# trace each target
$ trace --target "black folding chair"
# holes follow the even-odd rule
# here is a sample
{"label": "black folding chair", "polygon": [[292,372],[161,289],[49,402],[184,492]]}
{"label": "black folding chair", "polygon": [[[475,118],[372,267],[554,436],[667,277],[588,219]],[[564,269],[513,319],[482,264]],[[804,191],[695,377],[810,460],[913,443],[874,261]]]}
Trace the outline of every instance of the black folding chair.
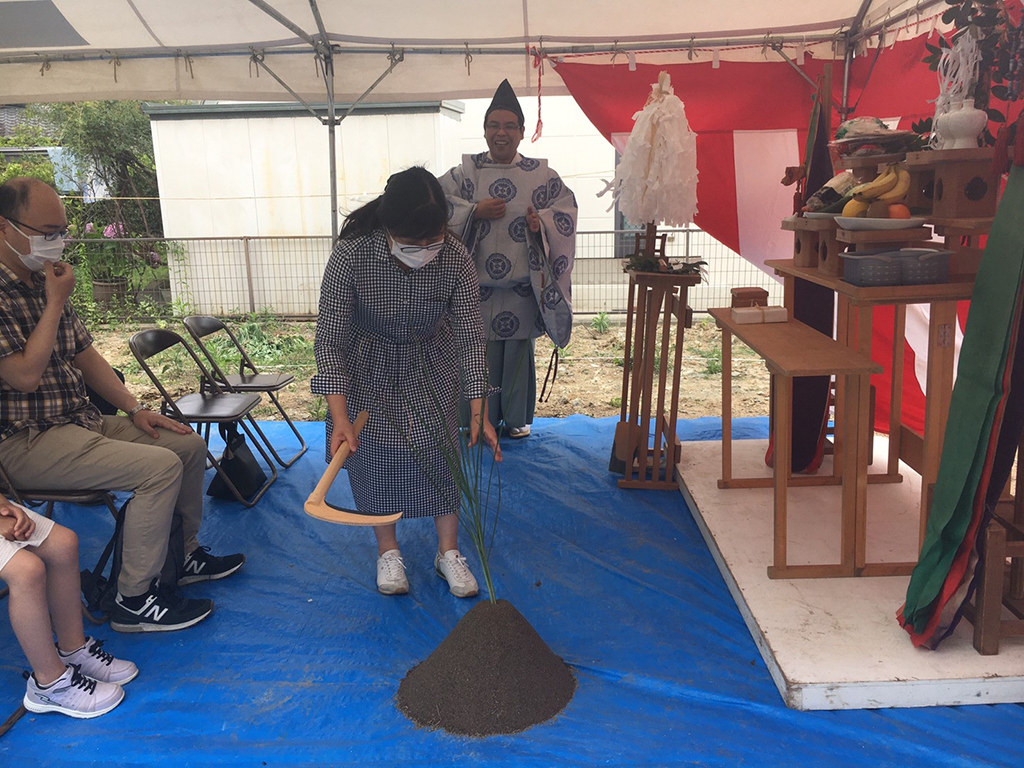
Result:
{"label": "black folding chair", "polygon": [[[276,461],[284,468],[292,466],[307,450],[306,443],[275,394],[294,381],[294,376],[286,373],[274,374],[263,374],[259,372],[235,335],[226,324],[213,316],[189,316],[184,319],[184,323],[190,334],[209,362],[212,374],[222,388],[230,392],[251,392],[267,394],[299,442],[300,450],[287,461],[283,460],[269,440],[254,422],[255,429]],[[240,356],[238,374],[228,374],[223,371],[202,339],[224,330]]]}
{"label": "black folding chair", "polygon": [[[224,392],[187,342],[179,334],[163,329],[152,329],[136,333],[129,339],[129,347],[142,368],[163,397],[162,414],[181,422],[205,425],[238,422],[271,470],[271,475],[251,498],[247,499],[243,496],[214,456],[207,449],[208,459],[237,500],[248,507],[254,506],[279,476],[273,462],[249,427],[258,428],[250,413],[261,401],[260,394]],[[146,360],[178,345],[187,353],[200,371],[200,391],[175,398],[169,393]]]}
{"label": "black folding chair", "polygon": [[[118,512],[114,495],[108,490],[52,490],[20,489],[15,486],[5,467],[0,462],[0,491],[11,500],[26,507],[45,504],[45,517],[52,518],[55,503],[66,503],[87,506],[105,505],[116,520]],[[103,624],[105,617],[93,617],[83,605],[83,616],[94,624]],[[8,588],[4,587],[0,592],[0,600],[8,594]]]}

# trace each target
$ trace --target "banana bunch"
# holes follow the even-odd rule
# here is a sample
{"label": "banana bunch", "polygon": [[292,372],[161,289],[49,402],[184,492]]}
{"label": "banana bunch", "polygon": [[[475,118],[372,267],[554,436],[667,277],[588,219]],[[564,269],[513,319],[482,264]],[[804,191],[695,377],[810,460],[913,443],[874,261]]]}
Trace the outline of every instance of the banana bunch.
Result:
{"label": "banana bunch", "polygon": [[902,203],[910,189],[910,173],[903,163],[888,164],[874,180],[860,184],[849,191],[849,200],[845,203],[842,213],[843,217],[879,217],[884,218],[889,216],[889,206]]}

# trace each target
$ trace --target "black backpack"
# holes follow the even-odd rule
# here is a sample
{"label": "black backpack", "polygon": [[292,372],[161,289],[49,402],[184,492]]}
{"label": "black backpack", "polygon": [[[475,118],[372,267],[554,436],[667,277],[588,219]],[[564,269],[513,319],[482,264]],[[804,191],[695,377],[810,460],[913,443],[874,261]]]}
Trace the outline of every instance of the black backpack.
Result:
{"label": "black backpack", "polygon": [[[116,519],[113,535],[106,545],[94,569],[81,570],[81,583],[84,601],[90,614],[94,616],[107,614],[113,606],[117,591],[117,584],[122,562],[123,528],[129,500],[121,506]],[[172,522],[166,558],[159,577],[161,584],[176,586],[184,571],[184,561],[185,557],[182,517],[176,513],[172,516]],[[104,569],[113,554],[109,576],[104,576]]]}

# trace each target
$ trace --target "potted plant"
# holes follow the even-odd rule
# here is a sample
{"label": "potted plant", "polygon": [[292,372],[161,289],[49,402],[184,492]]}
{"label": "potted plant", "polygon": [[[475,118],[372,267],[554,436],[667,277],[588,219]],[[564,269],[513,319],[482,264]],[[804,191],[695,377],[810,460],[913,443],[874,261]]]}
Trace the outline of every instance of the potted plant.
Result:
{"label": "potted plant", "polygon": [[93,221],[85,224],[82,234],[78,239],[82,263],[86,266],[93,286],[93,298],[97,303],[107,305],[115,303],[123,303],[127,295],[131,268],[131,259],[126,243],[121,240],[127,234],[121,222],[110,223],[101,229]]}

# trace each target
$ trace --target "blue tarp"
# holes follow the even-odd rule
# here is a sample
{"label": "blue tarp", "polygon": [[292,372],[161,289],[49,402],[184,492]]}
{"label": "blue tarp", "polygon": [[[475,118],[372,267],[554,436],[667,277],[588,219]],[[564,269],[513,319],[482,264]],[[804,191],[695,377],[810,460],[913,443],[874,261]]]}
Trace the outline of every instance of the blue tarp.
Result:
{"label": "blue tarp", "polygon": [[[1019,764],[1024,707],[1001,705],[870,711],[800,712],[786,709],[679,492],[621,491],[606,470],[616,419],[539,419],[530,438],[504,444],[502,512],[492,558],[498,596],[510,600],[554,650],[572,666],[580,686],[566,710],[554,720],[513,736],[472,739],[416,728],[395,709],[392,699],[405,672],[432,652],[475,601],[454,599],[431,568],[436,539],[429,519],[398,524],[412,592],[404,597],[383,597],[375,592],[375,548],[370,530],[334,526],[304,516],[301,505],[323,470],[323,424],[300,424],[311,445],[306,457],[285,472],[255,509],[209,499],[201,540],[217,553],[244,551],[249,559],[242,571],[228,580],[186,587],[188,594],[212,597],[217,605],[212,617],[187,631],[152,635],[119,635],[106,626],[91,630],[117,654],[136,661],[142,671],[119,709],[94,721],[79,721],[56,715],[26,715],[0,742],[0,763],[7,765],[105,763],[192,765],[233,762],[249,765],[291,763],[581,765],[634,763],[769,764]],[[80,533],[82,562],[91,567],[113,526],[103,508],[58,507],[56,518]],[[0,703],[13,712],[24,690],[22,658],[7,622],[0,620]],[[718,418],[683,422],[680,434],[689,440],[718,438]],[[737,420],[737,436],[765,437],[766,419]],[[283,444],[287,434],[279,424],[264,425]]]}

